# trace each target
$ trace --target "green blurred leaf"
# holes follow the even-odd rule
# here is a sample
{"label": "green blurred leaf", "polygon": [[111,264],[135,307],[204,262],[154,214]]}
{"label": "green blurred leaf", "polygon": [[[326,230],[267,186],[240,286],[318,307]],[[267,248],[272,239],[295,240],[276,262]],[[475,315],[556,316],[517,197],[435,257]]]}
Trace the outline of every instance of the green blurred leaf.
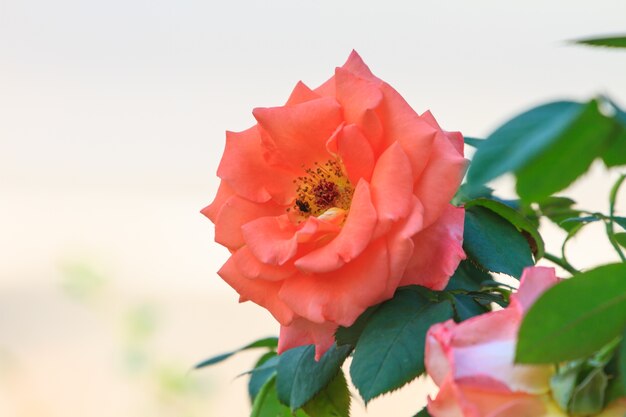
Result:
{"label": "green blurred leaf", "polygon": [[467,137],[467,136],[463,138],[465,143],[466,144],[475,148],[478,148],[484,141],[484,139],[482,139],[471,137]]}
{"label": "green blurred leaf", "polygon": [[281,404],[278,399],[276,388],[276,377],[272,377],[265,383],[256,397],[252,408],[251,417],[309,417],[304,411],[300,410],[294,413],[288,407]]}
{"label": "green blurred leaf", "polygon": [[622,338],[617,355],[618,371],[619,379],[624,391],[623,393],[626,397],[626,327],[622,334]]}
{"label": "green blurred leaf", "polygon": [[558,372],[553,375],[550,380],[550,387],[552,394],[552,396],[562,410],[567,411],[576,387],[580,372],[582,371],[583,365],[583,361],[576,361],[567,363],[559,367]]}
{"label": "green blurred leaf", "polygon": [[626,248],[626,232],[622,233],[616,233],[614,236],[615,239],[618,244],[623,247]]}
{"label": "green blurred leaf", "polygon": [[561,223],[565,220],[571,218],[579,217],[581,212],[571,207],[577,203],[575,201],[566,197],[552,196],[539,203],[541,214],[547,217],[558,226],[568,232],[575,227],[575,224],[569,223]]}
{"label": "green blurred leaf", "polygon": [[359,316],[352,326],[348,327],[339,326],[336,332],[335,337],[338,346],[346,345],[355,346],[363,330],[371,317],[380,306],[380,304],[367,308],[360,316]]}
{"label": "green blurred leaf", "polygon": [[289,406],[293,410],[300,408],[325,387],[337,374],[350,351],[351,347],[346,345],[338,347],[334,345],[321,357],[319,361],[315,361],[315,346],[309,345],[291,349],[281,354],[277,369],[277,390],[280,401]]}
{"label": "green blurred leaf", "polygon": [[460,322],[472,317],[482,314],[490,310],[489,309],[477,302],[473,297],[469,295],[459,294],[453,294],[453,303],[455,314],[455,321]]}
{"label": "green blurred leaf", "polygon": [[507,172],[514,172],[517,177],[517,192],[524,201],[541,201],[570,184],[584,172],[595,158],[602,155],[604,151],[622,130],[615,119],[602,115],[597,99],[584,104],[568,101],[555,102],[539,106],[519,115],[508,121],[491,134],[477,150],[467,175],[467,182],[472,186],[479,186]]}
{"label": "green blurred leaf", "polygon": [[591,38],[581,39],[573,41],[574,43],[579,44],[600,47],[626,48],[626,35],[616,35],[616,36],[596,38],[597,37]]}
{"label": "green blurred leaf", "polygon": [[511,223],[492,211],[482,207],[476,206],[466,209],[464,237],[463,247],[471,261],[479,265],[486,270],[504,273],[519,278],[524,267],[534,265],[530,248],[527,241]]}
{"label": "green blurred leaf", "polygon": [[575,388],[570,402],[569,411],[575,415],[592,415],[601,411],[604,405],[605,394],[608,382],[608,378],[602,369],[598,368],[591,371],[581,383]]}
{"label": "green blurred leaf", "polygon": [[500,216],[516,227],[521,232],[525,232],[529,237],[531,246],[536,259],[543,257],[544,251],[544,242],[535,225],[529,220],[524,217],[520,212],[505,204],[499,201],[487,198],[477,198],[477,199],[470,201],[465,204],[466,209],[471,207],[478,206],[484,207],[492,211]]}
{"label": "green blurred leaf", "polygon": [[477,185],[484,184],[508,172],[514,172],[526,164],[528,160],[541,153],[548,143],[553,140],[555,135],[561,132],[581,110],[582,104],[569,101],[559,101],[550,103],[533,108],[507,121],[487,137],[485,143],[481,145],[474,156],[467,175],[468,184]]}
{"label": "green blurred leaf", "polygon": [[592,215],[588,216],[586,216],[578,217],[568,218],[562,221],[561,224],[570,223],[590,223],[595,222],[600,220],[600,218],[596,216]]}
{"label": "green blurred leaf", "polygon": [[626,230],[626,217],[622,217],[614,216],[613,219],[613,221]]}
{"label": "green blurred leaf", "polygon": [[400,387],[424,372],[424,346],[426,333],[431,325],[453,318],[453,310],[449,301],[433,302],[418,292],[411,289],[402,289],[397,291],[393,299],[386,302],[372,315],[356,345],[350,370],[352,380],[366,403],[376,396]]}
{"label": "green blurred leaf", "polygon": [[225,360],[229,358],[235,354],[245,350],[256,348],[266,348],[275,349],[277,346],[278,338],[274,337],[269,337],[260,339],[242,347],[233,351],[220,354],[205,360],[201,362],[194,366],[194,369],[199,369],[208,366],[216,364]]}
{"label": "green blurred leaf", "polygon": [[626,324],[626,263],[602,266],[577,275],[572,278],[563,281],[546,291],[529,310],[521,325],[517,347],[516,361],[522,363],[550,363],[581,358],[592,354],[621,334]]}
{"label": "green blurred leaf", "polygon": [[522,199],[528,201],[540,201],[568,186],[588,169],[593,160],[602,155],[607,147],[622,130],[618,123],[613,119],[602,114],[597,100],[590,100],[561,131],[555,134],[545,142],[542,151],[516,171],[517,181],[516,189]]}
{"label": "green blurred leaf", "polygon": [[350,404],[351,400],[346,379],[342,371],[340,371],[327,386],[312,399],[304,405],[303,410],[311,417],[349,417],[350,411]]}
{"label": "green blurred leaf", "polygon": [[[276,372],[276,368],[279,358],[274,350],[262,355],[256,363],[250,375],[248,386],[248,391],[251,401],[253,402],[263,386]],[[268,366],[269,365],[274,365],[274,367]],[[263,365],[264,367],[260,369]]]}
{"label": "green blurred leaf", "polygon": [[462,260],[456,270],[450,279],[445,289],[446,291],[456,290],[479,291],[484,281],[492,281],[493,277],[487,272],[479,269],[469,260]]}
{"label": "green blurred leaf", "polygon": [[603,160],[606,166],[610,168],[615,166],[626,165],[626,112],[621,109],[617,104],[609,100],[615,112],[615,117],[622,126],[622,133],[616,136],[605,151],[603,155]]}

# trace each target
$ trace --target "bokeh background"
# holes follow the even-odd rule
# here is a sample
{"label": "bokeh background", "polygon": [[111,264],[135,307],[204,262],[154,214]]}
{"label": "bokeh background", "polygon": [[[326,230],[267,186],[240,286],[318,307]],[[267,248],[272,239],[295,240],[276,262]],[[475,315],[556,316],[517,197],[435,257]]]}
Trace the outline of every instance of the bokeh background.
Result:
{"label": "bokeh background", "polygon": [[[431,109],[444,128],[481,137],[513,113],[543,101],[562,97],[584,99],[603,92],[626,104],[626,54],[622,51],[583,48],[566,43],[572,38],[626,32],[626,3],[622,0],[589,2],[568,0],[512,2],[492,1],[236,0],[232,1],[46,0],[0,0],[0,417],[246,416],[249,408],[244,378],[234,378],[253,364],[255,354],[244,354],[212,369],[190,372],[192,365],[203,358],[277,332],[277,326],[266,312],[251,304],[238,305],[236,294],[215,275],[228,253],[213,242],[212,226],[198,211],[210,202],[218,184],[215,173],[223,147],[225,130],[242,130],[253,124],[252,107],[281,105],[298,79],[312,86],[320,85],[355,48],[378,76],[392,84],[419,113]],[[368,405],[369,416],[412,415],[424,404],[427,385],[418,383]],[[615,176],[598,164],[569,193],[586,208],[606,211],[608,190]],[[615,259],[598,228],[591,226],[572,243],[572,263],[584,267]],[[560,237],[554,228],[545,227],[549,248],[556,252]],[[511,194],[511,182],[505,179],[497,183],[503,197]],[[364,415],[362,403],[354,400],[354,415]]]}

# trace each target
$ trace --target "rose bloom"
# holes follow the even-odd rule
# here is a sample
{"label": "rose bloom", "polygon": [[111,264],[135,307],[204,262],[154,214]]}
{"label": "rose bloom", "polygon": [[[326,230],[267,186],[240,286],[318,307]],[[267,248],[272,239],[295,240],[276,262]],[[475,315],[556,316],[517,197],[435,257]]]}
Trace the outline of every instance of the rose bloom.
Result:
{"label": "rose bloom", "polygon": [[[518,292],[512,296],[510,305],[505,309],[484,314],[457,324],[451,320],[432,326],[427,335],[425,361],[427,372],[440,389],[434,400],[429,399],[428,410],[433,417],[568,417],[567,413],[561,410],[550,396],[550,378],[556,369],[550,365],[529,365],[513,364],[518,330],[525,313],[539,296],[558,281],[553,268],[531,267],[524,270]],[[626,399],[620,399],[612,404],[596,417],[624,417],[626,412]]]}
{"label": "rose bloom", "polygon": [[240,133],[227,132],[225,150],[217,171],[221,183],[214,201],[202,211],[215,225],[215,240],[230,250],[231,256],[219,272],[220,276],[240,294],[240,301],[252,301],[266,308],[281,323],[278,352],[301,345],[315,344],[317,359],[333,344],[336,327],[351,325],[366,308],[392,297],[397,286],[415,284],[439,290],[444,288],[464,254],[462,247],[464,210],[450,204],[464,174],[463,139],[460,133],[443,131],[429,112],[418,115],[393,88],[373,75],[357,53],[353,52],[345,64],[327,82],[313,90],[298,82],[284,106],[253,109],[258,124]]}

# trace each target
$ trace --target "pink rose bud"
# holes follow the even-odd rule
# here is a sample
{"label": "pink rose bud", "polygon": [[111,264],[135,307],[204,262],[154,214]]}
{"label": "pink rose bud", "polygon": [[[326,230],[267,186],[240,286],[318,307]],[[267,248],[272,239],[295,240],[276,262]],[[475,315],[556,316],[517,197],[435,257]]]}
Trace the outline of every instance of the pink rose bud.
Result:
{"label": "pink rose bud", "polygon": [[334,76],[314,91],[299,82],[284,106],[253,109],[258,124],[240,133],[227,132],[225,150],[218,169],[221,184],[214,201],[202,211],[215,225],[215,240],[229,249],[231,256],[218,274],[240,294],[240,301],[252,301],[268,309],[281,324],[279,351],[306,344],[315,344],[318,359],[332,344],[336,327],[351,325],[366,308],[391,298],[398,286],[416,284],[437,290],[443,289],[464,255],[462,248],[464,210],[449,205],[464,175],[463,139],[460,133],[443,131],[429,112],[418,115],[393,88],[373,75],[357,53],[353,52],[343,66],[336,69]]}

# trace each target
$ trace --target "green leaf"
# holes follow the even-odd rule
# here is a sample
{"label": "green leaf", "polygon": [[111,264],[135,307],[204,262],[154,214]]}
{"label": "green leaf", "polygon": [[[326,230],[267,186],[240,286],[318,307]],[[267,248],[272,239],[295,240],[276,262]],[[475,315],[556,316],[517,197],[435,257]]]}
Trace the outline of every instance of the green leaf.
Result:
{"label": "green leaf", "polygon": [[303,410],[311,417],[349,417],[350,411],[350,404],[351,400],[346,379],[342,371],[339,372],[332,381],[310,401],[304,405]]}
{"label": "green leaf", "polygon": [[490,310],[477,302],[472,296],[463,294],[453,294],[452,296],[454,301],[455,321],[460,322],[472,317],[482,314]]}
{"label": "green leaf", "polygon": [[194,366],[194,369],[199,369],[208,366],[216,364],[225,360],[229,358],[235,354],[245,350],[256,348],[264,348],[262,347],[273,349],[277,348],[278,338],[274,337],[269,337],[260,339],[240,348],[233,351],[214,356],[199,363]]}
{"label": "green leaf", "polygon": [[494,212],[515,226],[520,232],[525,233],[530,237],[529,242],[537,260],[544,256],[544,243],[542,238],[538,231],[537,227],[529,220],[524,217],[521,213],[509,206],[501,202],[487,198],[479,198],[474,200],[470,201],[465,204],[466,209],[471,207],[478,206],[484,207]]}
{"label": "green leaf", "polygon": [[482,207],[474,206],[466,210],[463,248],[471,260],[486,270],[504,273],[519,278],[524,267],[534,265],[530,248],[527,241],[512,224],[492,211]]}
{"label": "green leaf", "polygon": [[614,216],[613,219],[613,221],[626,230],[626,217],[622,217]]}
{"label": "green leaf", "polygon": [[[248,391],[251,401],[253,401],[263,386],[270,378],[276,374],[276,366],[278,363],[279,358],[275,351],[270,351],[261,356],[255,365],[254,370],[250,373],[250,377],[248,385]],[[267,365],[275,365],[271,367]],[[259,368],[263,366],[260,370]]]}
{"label": "green leaf", "polygon": [[572,278],[563,281],[548,290],[535,302],[526,315],[519,331],[519,338],[517,346],[516,361],[522,363],[550,363],[581,358],[592,354],[621,334],[626,324],[626,264],[615,264],[604,266],[576,275]]}
{"label": "green leaf", "polygon": [[610,168],[615,166],[626,165],[626,112],[619,108],[614,102],[610,102],[615,112],[615,117],[622,126],[622,133],[615,136],[614,140],[609,145],[603,155],[603,160],[606,166]]}
{"label": "green leaf", "polygon": [[478,148],[484,141],[484,139],[482,139],[471,137],[467,137],[467,136],[463,138],[465,143],[466,144],[475,148]]}
{"label": "green leaf", "polygon": [[424,346],[426,334],[431,325],[441,322],[453,317],[453,310],[449,301],[432,302],[418,292],[410,289],[396,291],[394,298],[382,304],[366,325],[356,346],[350,370],[352,380],[366,403],[376,396],[400,387],[424,372]]}
{"label": "green leaf", "polygon": [[577,40],[573,41],[574,43],[579,44],[592,46],[603,47],[626,48],[626,35],[617,35],[617,36],[597,38],[589,38]]}
{"label": "green leaf", "polygon": [[291,349],[281,354],[277,369],[277,390],[280,401],[289,406],[293,410],[300,408],[325,387],[338,373],[342,364],[351,350],[351,346],[344,346],[338,347],[334,344],[322,357],[319,361],[315,361],[315,346],[309,345]]}
{"label": "green leaf", "polygon": [[[294,415],[289,408],[281,404],[278,399],[276,388],[276,377],[272,377],[264,384],[254,401],[250,417],[294,417]],[[299,410],[295,413],[295,417],[309,417],[304,411]]]}
{"label": "green leaf", "polygon": [[355,346],[363,330],[373,314],[380,306],[380,304],[367,308],[360,316],[359,316],[352,326],[348,327],[339,326],[335,334],[335,338],[338,346],[346,345]]}
{"label": "green leaf", "polygon": [[616,233],[614,236],[615,239],[618,244],[623,247],[626,248],[626,232],[624,233]]}
{"label": "green leaf", "polygon": [[480,290],[482,282],[487,281],[492,281],[493,277],[487,272],[479,269],[469,260],[462,260],[456,270],[450,279],[445,289],[446,291],[455,290],[459,290],[476,291]]}
{"label": "green leaf", "polygon": [[507,172],[513,172],[524,166],[527,161],[541,153],[545,147],[556,135],[564,129],[582,108],[582,104],[569,101],[559,101],[550,103],[533,108],[511,119],[502,125],[487,137],[485,142],[478,149],[474,156],[467,175],[468,184],[477,185],[484,184]]}
{"label": "green leaf", "polygon": [[525,201],[541,201],[556,192],[565,188],[586,171],[595,158],[601,156],[617,134],[621,133],[621,128],[615,120],[602,114],[597,100],[591,100],[559,131],[545,141],[541,152],[516,171],[517,181],[516,188],[519,196]]}
{"label": "green leaf", "polygon": [[618,366],[618,372],[619,378],[621,385],[624,389],[624,394],[626,397],[626,329],[625,327],[622,335],[622,339],[617,356]]}
{"label": "green leaf", "polygon": [[591,371],[587,376],[575,389],[571,399],[569,410],[573,415],[592,415],[598,413],[603,409],[606,389],[608,382],[608,378],[602,369],[598,368]]}
{"label": "green leaf", "polygon": [[571,223],[562,223],[565,219],[574,218],[580,216],[581,211],[571,208],[577,203],[570,198],[557,196],[551,196],[544,200],[543,202],[539,203],[539,207],[541,214],[547,217],[555,224],[568,232],[576,226]]}
{"label": "green leaf", "polygon": [[582,361],[568,362],[564,365],[559,367],[558,372],[553,375],[550,380],[550,385],[552,396],[562,410],[567,411],[576,387],[578,379],[584,364]]}

